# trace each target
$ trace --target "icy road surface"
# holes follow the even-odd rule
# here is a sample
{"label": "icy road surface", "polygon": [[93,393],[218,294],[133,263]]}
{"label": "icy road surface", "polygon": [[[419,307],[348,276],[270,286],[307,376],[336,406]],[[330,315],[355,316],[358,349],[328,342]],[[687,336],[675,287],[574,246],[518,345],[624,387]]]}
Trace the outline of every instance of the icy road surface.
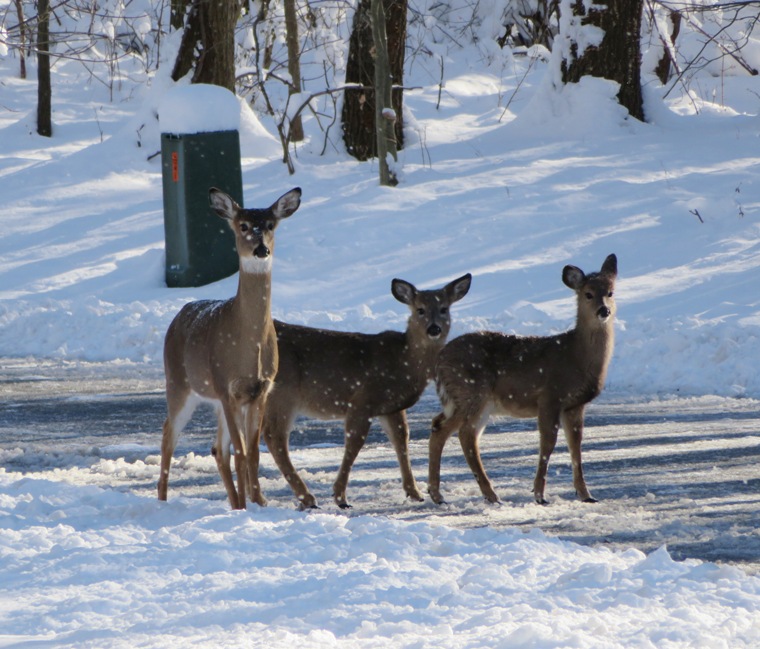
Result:
{"label": "icy road surface", "polygon": [[[325,512],[343,516],[370,514],[397,519],[438,521],[454,527],[533,528],[582,544],[650,552],[664,545],[675,559],[691,558],[737,565],[756,575],[760,568],[760,401],[752,399],[662,397],[643,401],[606,393],[587,408],[584,463],[589,488],[600,502],[591,506],[574,500],[568,454],[562,436],[551,461],[547,489],[550,505],[542,508],[532,503],[531,490],[537,450],[535,421],[501,418],[491,422],[480,444],[484,463],[503,504],[486,505],[468,470],[457,439],[451,439],[444,452],[441,487],[448,504],[441,506],[405,501],[394,453],[377,424],[354,467],[347,495],[354,508],[344,513],[332,501],[331,488],[341,457],[342,429],[339,422],[299,421],[291,437],[292,458]],[[0,389],[0,467],[77,484],[90,484],[154,498],[158,471],[161,426],[166,412],[161,368],[114,364],[63,364],[5,358]],[[227,502],[209,450],[216,430],[212,412],[200,408],[180,441],[170,481],[169,500],[181,495]],[[431,389],[409,413],[412,464],[423,493],[427,477],[427,430],[439,403]],[[296,501],[267,452],[262,454],[262,486],[271,507],[294,509]]]}

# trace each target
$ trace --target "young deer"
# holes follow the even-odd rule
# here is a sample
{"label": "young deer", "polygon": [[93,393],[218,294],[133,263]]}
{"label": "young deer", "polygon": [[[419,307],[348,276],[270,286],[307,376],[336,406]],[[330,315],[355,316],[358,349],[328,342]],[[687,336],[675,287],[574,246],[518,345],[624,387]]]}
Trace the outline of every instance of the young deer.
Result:
{"label": "young deer", "polygon": [[[247,461],[258,463],[259,450],[258,429],[253,423],[259,418],[276,372],[278,360],[276,336],[270,310],[271,272],[275,229],[281,219],[291,216],[300,206],[301,189],[293,188],[267,209],[244,209],[220,189],[210,188],[209,195],[211,207],[233,230],[240,262],[237,296],[225,301],[203,300],[186,304],[171,322],[165,337],[164,352],[168,414],[163,430],[158,498],[166,501],[171,462],[178,438],[199,403],[210,402],[216,407],[219,431],[234,447],[238,486],[236,491],[228,461],[224,464],[217,458],[218,465],[232,508],[246,507],[245,491],[246,483],[258,487],[257,475],[247,480]],[[261,495],[255,491],[250,495],[255,502],[261,501]]]}
{"label": "young deer", "polygon": [[316,501],[292,464],[288,451],[289,435],[296,416],[302,414],[321,419],[345,419],[345,444],[343,460],[333,488],[334,501],[342,508],[347,508],[346,489],[351,468],[368,435],[372,418],[378,417],[396,452],[407,497],[419,501],[423,500],[412,473],[408,450],[409,432],[405,410],[415,404],[432,378],[436,357],[444,344],[450,328],[450,305],[464,297],[470,288],[471,275],[467,274],[437,290],[418,290],[406,281],[394,279],[391,287],[394,298],[409,306],[411,312],[405,332],[389,331],[373,334],[337,332],[275,322],[280,358],[280,364],[275,384],[269,396],[263,422],[262,433],[270,453],[299,500],[301,508],[316,507]]}
{"label": "young deer", "polygon": [[434,418],[430,440],[428,489],[433,501],[439,504],[444,502],[440,492],[440,468],[442,451],[447,440],[457,429],[464,455],[487,501],[495,503],[499,500],[484,469],[479,453],[479,439],[492,413],[524,418],[537,416],[540,439],[539,459],[533,490],[535,502],[547,505],[544,495],[548,463],[556,442],[560,421],[564,430],[572,461],[574,486],[579,498],[585,502],[595,502],[585,483],[581,460],[581,449],[585,405],[601,393],[613,348],[615,303],[613,293],[617,272],[617,258],[611,254],[605,260],[600,271],[587,275],[571,264],[563,268],[562,281],[577,293],[577,321],[574,329],[557,335],[544,337],[522,337],[492,332],[466,334],[450,342],[440,354],[436,368],[436,385],[444,411]]}

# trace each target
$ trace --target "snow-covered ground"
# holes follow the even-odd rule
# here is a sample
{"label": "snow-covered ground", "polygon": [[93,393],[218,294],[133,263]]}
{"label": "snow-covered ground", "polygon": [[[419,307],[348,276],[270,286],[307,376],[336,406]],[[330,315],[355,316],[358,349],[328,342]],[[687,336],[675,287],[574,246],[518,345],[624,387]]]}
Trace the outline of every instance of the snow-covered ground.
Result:
{"label": "snow-covered ground", "polygon": [[[162,646],[175,641],[200,646],[267,647],[381,647],[389,642],[402,647],[756,647],[760,621],[760,579],[744,569],[758,570],[758,477],[751,463],[759,461],[757,400],[707,397],[618,404],[602,401],[590,409],[586,450],[587,478],[600,503],[591,507],[573,499],[568,453],[560,447],[554,455],[548,484],[549,507],[534,506],[530,493],[537,435],[529,423],[499,422],[483,439],[484,459],[504,504],[495,507],[484,502],[455,443],[446,449],[442,477],[447,506],[405,501],[394,453],[378,430],[358,458],[349,487],[350,512],[333,505],[330,490],[341,458],[340,427],[302,420],[293,435],[293,459],[323,508],[316,512],[298,512],[290,489],[266,453],[262,457],[262,485],[270,506],[231,513],[208,448],[215,428],[208,415],[183,438],[172,473],[168,504],[154,500],[159,461],[157,427],[163,410],[160,376],[131,368],[115,372],[111,363],[60,368],[45,365],[42,377],[28,363],[16,362],[11,373],[19,398],[12,409],[0,407],[0,511],[0,646],[105,647]],[[424,486],[427,443],[421,431],[428,425],[436,397],[430,393],[412,412],[412,459],[416,477]],[[715,557],[718,563],[683,558],[688,556]]]}
{"label": "snow-covered ground", "polygon": [[[594,271],[611,251],[619,257],[617,344],[604,398],[629,403],[651,398],[684,408],[682,397],[754,400],[760,396],[760,297],[758,290],[760,79],[710,71],[667,98],[647,80],[647,124],[626,119],[608,82],[590,79],[556,93],[546,82],[547,62],[507,56],[499,68],[468,49],[447,60],[440,108],[437,66],[412,65],[406,95],[408,140],[401,157],[401,185],[379,188],[375,163],[359,164],[331,148],[321,157],[321,133],[297,149],[295,176],[288,177],[271,124],[240,105],[245,205],[266,206],[291,186],[303,187],[300,211],[278,229],[274,271],[274,314],[287,321],[346,330],[376,331],[403,327],[407,311],[389,295],[393,276],[430,288],[471,271],[471,293],[454,307],[453,335],[486,327],[526,334],[558,331],[573,325],[573,298],[560,280],[567,262]],[[760,636],[760,579],[732,566],[672,559],[665,547],[648,555],[634,549],[584,547],[543,534],[489,525],[489,509],[479,504],[478,527],[459,528],[450,517],[431,515],[412,521],[380,513],[294,512],[288,499],[275,498],[269,508],[230,513],[224,501],[197,494],[154,501],[155,446],[126,451],[100,467],[63,468],[18,461],[33,441],[34,430],[3,433],[0,491],[0,646],[161,646],[176,642],[206,646],[402,647],[752,647]],[[165,287],[161,174],[156,109],[168,87],[165,67],[156,79],[125,78],[114,89],[102,86],[72,62],[59,65],[54,78],[54,138],[34,136],[35,82],[16,79],[17,61],[0,57],[0,359],[29,358],[29,375],[44,375],[45,358],[61,363],[103,361],[114,370],[159,372],[163,334],[174,313],[188,300],[233,295],[235,277],[196,290]],[[541,511],[541,518],[591,516],[569,498]],[[177,463],[213,472],[213,459],[185,452]],[[758,468],[748,462],[736,479],[757,486]],[[618,499],[619,519],[637,524],[625,498]],[[526,436],[524,463],[534,464],[533,442]],[[465,481],[455,498],[478,498]],[[727,445],[707,432],[696,444]],[[378,488],[397,491],[395,471]],[[125,490],[119,472],[127,474],[137,487]],[[412,449],[424,467],[424,443]],[[756,535],[747,535],[746,545],[760,549]],[[739,443],[756,447],[750,431]],[[744,54],[759,59],[754,41]]]}
{"label": "snow-covered ground", "polygon": [[755,647],[760,633],[760,581],[734,568],[696,561],[674,562],[664,548],[650,554],[585,547],[534,533],[487,527],[463,530],[425,521],[409,523],[373,516],[350,517],[326,513],[300,514],[277,506],[251,512],[231,512],[219,501],[180,498],[167,506],[153,499],[102,488],[2,474],[0,480],[2,503],[2,643],[7,646],[102,647],[158,647],[176,643],[214,647],[420,647],[657,647]]}

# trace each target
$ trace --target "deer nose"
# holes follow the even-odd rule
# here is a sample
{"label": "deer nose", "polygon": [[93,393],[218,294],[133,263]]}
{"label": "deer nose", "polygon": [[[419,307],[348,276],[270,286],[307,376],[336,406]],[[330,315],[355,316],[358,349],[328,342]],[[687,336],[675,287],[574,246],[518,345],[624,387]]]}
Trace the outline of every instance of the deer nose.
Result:
{"label": "deer nose", "polygon": [[442,332],[442,330],[440,326],[436,324],[433,324],[428,327],[427,332],[428,336],[432,338],[436,338],[440,336]]}
{"label": "deer nose", "polygon": [[261,259],[267,258],[270,254],[270,249],[261,242],[253,251],[254,256]]}
{"label": "deer nose", "polygon": [[597,316],[601,319],[606,319],[610,316],[611,312],[609,308],[607,306],[603,306],[599,308],[597,312]]}

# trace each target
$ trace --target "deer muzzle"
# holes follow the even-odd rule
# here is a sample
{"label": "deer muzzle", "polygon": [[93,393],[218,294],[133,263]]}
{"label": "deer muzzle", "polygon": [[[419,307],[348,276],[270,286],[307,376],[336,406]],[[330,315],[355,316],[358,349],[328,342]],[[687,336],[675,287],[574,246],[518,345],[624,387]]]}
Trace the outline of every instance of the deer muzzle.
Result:
{"label": "deer muzzle", "polygon": [[253,252],[254,256],[260,259],[264,259],[268,257],[271,253],[269,248],[262,242],[255,248]]}
{"label": "deer muzzle", "polygon": [[606,306],[601,306],[597,311],[597,317],[601,320],[606,320],[610,317],[611,313],[611,310]]}
{"label": "deer muzzle", "polygon": [[431,324],[427,329],[427,334],[431,339],[437,339],[441,335],[442,331],[441,327],[436,324]]}

